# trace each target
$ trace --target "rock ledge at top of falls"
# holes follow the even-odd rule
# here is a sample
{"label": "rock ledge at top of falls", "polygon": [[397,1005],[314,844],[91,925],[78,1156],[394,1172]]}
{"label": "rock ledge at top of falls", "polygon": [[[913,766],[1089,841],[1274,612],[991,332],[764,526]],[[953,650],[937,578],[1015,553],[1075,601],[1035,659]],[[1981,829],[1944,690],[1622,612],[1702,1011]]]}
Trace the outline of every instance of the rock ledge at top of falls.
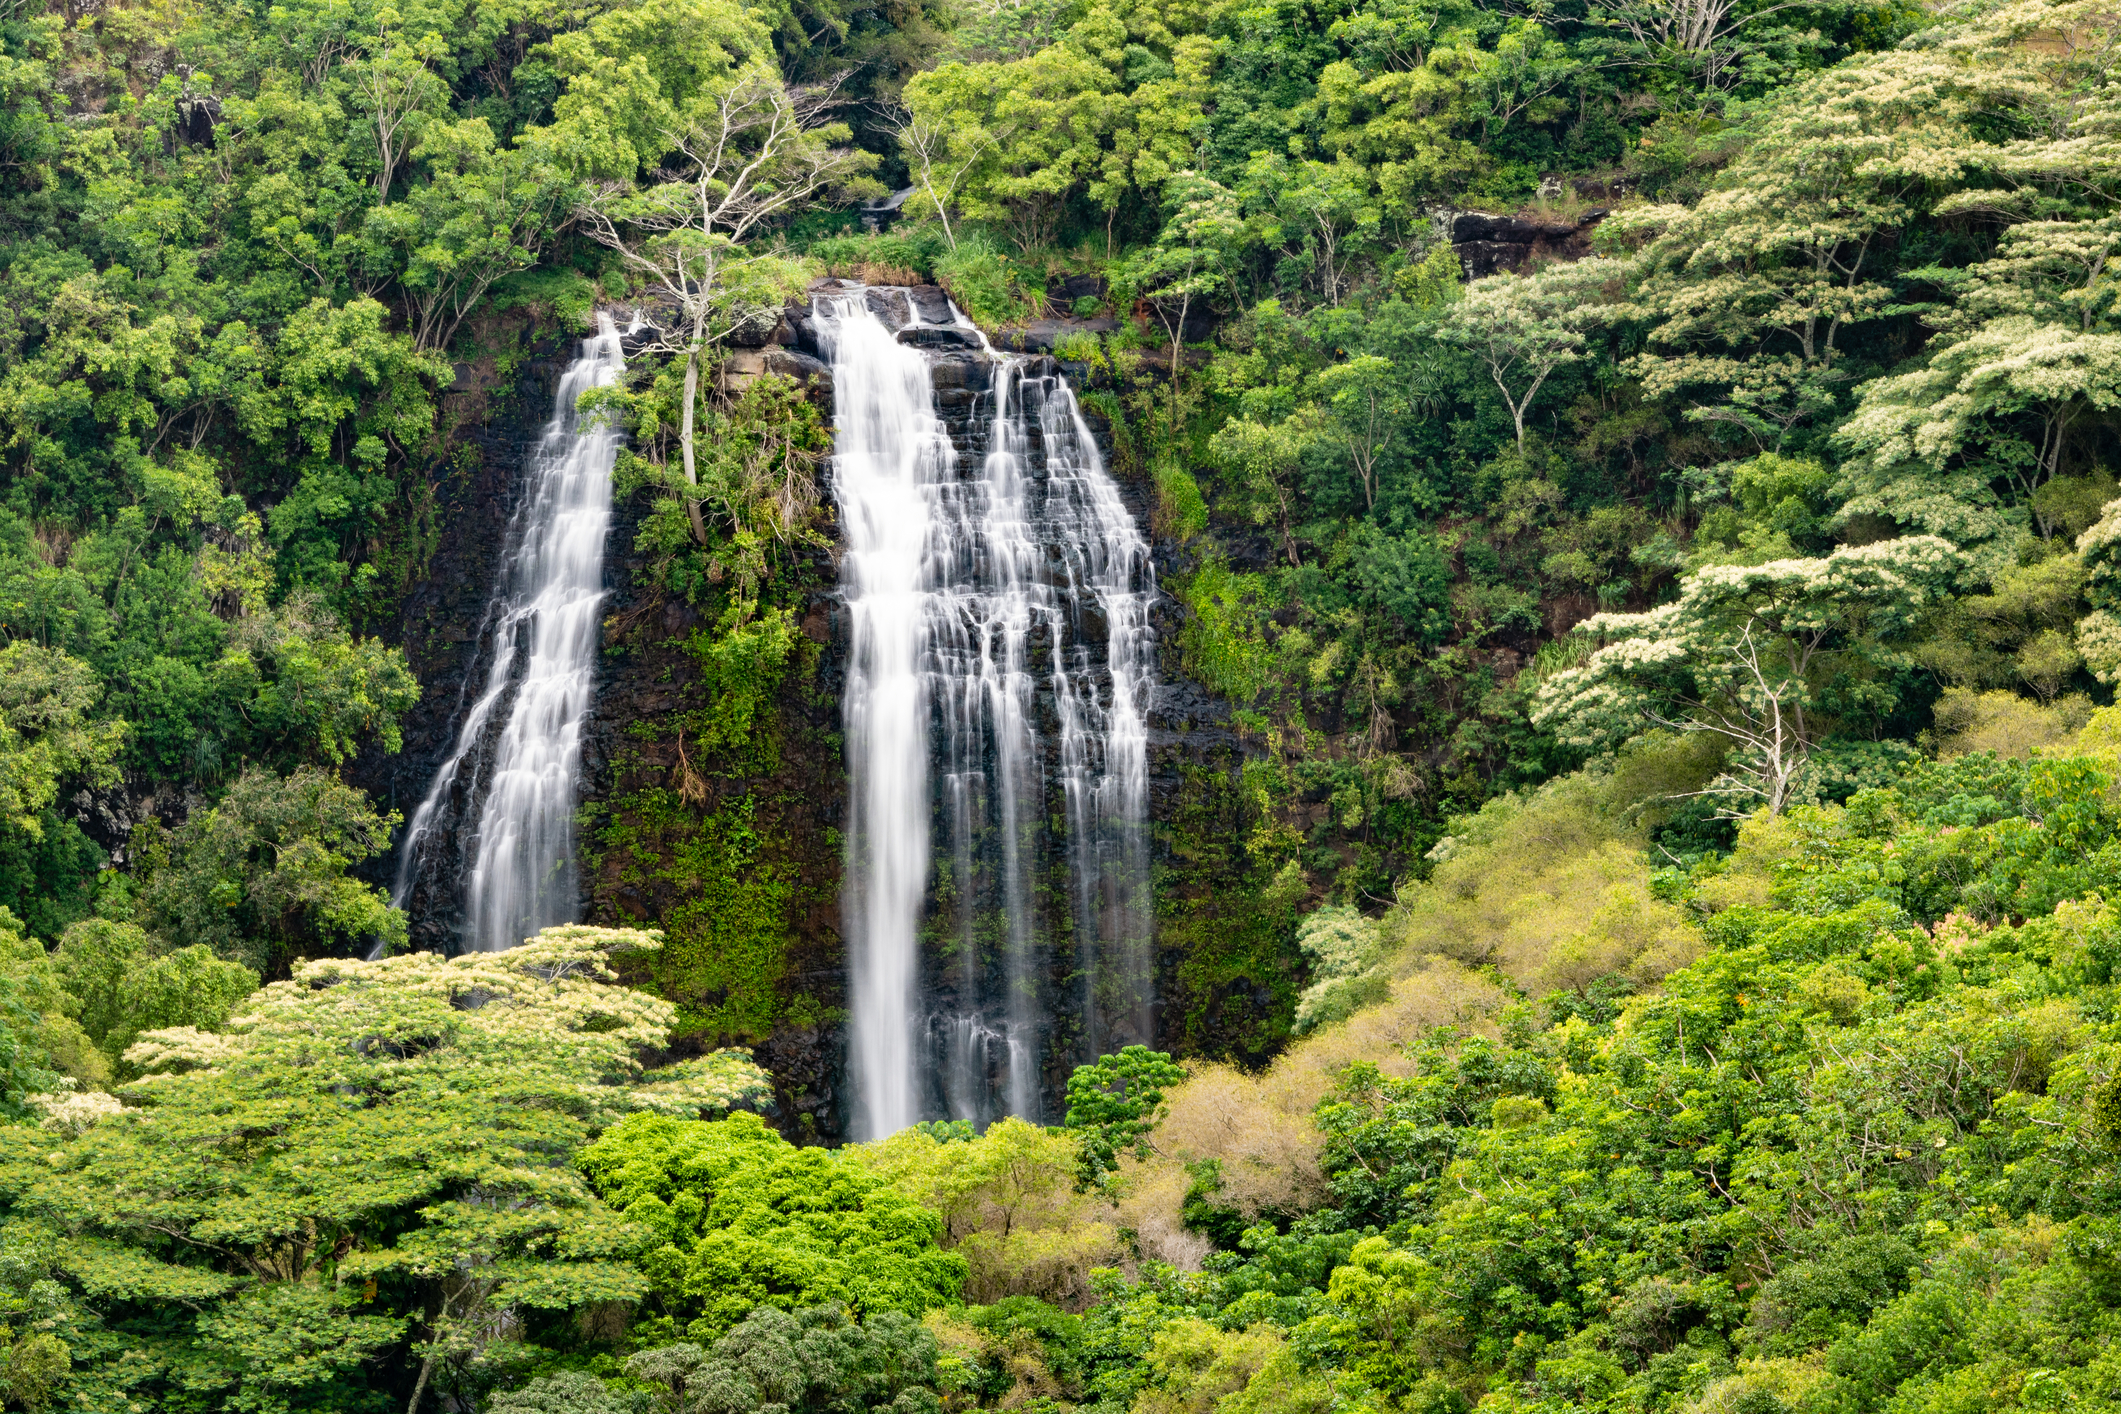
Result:
{"label": "rock ledge at top of falls", "polygon": [[899,343],[919,348],[933,350],[975,350],[983,347],[981,335],[974,329],[952,325],[923,325],[906,326],[897,332],[896,338]]}

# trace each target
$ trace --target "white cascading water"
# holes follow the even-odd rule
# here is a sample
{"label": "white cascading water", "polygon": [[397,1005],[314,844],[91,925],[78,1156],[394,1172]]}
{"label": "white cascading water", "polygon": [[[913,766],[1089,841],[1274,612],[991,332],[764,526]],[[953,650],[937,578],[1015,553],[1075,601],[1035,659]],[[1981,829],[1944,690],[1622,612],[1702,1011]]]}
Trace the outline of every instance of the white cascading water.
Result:
{"label": "white cascading water", "polygon": [[606,419],[578,414],[582,394],[614,383],[623,371],[622,336],[608,316],[599,315],[598,330],[562,374],[554,407],[531,461],[533,479],[516,511],[501,574],[480,635],[492,634],[493,659],[479,696],[465,713],[450,755],[409,821],[392,901],[402,907],[412,891],[423,850],[444,830],[459,831],[469,865],[463,872],[463,948],[490,951],[512,947],[544,927],[575,921],[579,903],[573,831],[584,724],[591,705],[599,644],[604,555],[611,518],[612,470],[623,437]]}
{"label": "white cascading water", "polygon": [[927,710],[922,678],[927,632],[933,501],[955,465],[950,441],[932,411],[928,364],[916,350],[898,344],[856,294],[822,303],[818,311],[834,368],[835,446],[833,472],[844,546],[840,575],[851,617],[852,648],[843,707],[851,779],[844,902],[854,1003],[848,1059],[860,1100],[863,1137],[883,1137],[921,1118],[913,1029],[919,985],[918,924],[928,873]]}
{"label": "white cascading water", "polygon": [[[969,478],[936,407],[930,358],[892,334],[859,287],[819,295],[816,322],[833,364],[836,411],[834,476],[844,547],[840,577],[852,629],[844,708],[851,790],[844,899],[853,999],[849,1061],[861,1137],[883,1137],[923,1118],[1041,1114],[1041,1062],[1060,1010],[1079,1014],[1078,1029],[1060,1042],[1083,1057],[1151,1036],[1152,971],[1147,835],[1146,713],[1154,683],[1150,556],[1065,382],[1031,359],[994,360],[983,453]],[[923,975],[922,931],[934,884],[944,888],[956,929]],[[1052,995],[1052,940],[1061,925],[1072,929],[1078,994]],[[1065,867],[1067,905],[1044,904],[1047,860]],[[919,329],[920,305],[891,291]],[[1067,838],[1049,839],[1056,814]]]}

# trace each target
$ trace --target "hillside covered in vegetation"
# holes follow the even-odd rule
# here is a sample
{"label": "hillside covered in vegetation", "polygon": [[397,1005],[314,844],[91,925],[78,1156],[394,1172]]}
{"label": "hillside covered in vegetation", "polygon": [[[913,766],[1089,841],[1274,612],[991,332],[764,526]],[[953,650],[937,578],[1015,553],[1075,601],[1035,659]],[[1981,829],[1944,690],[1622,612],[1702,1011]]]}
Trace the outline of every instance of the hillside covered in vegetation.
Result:
{"label": "hillside covered in vegetation", "polygon": [[[1721,0],[925,0],[737,5],[730,0],[19,0],[0,19],[0,1403],[25,1410],[605,1414],[1624,1412],[1898,1414],[2120,1406],[2121,898],[2121,324],[2104,264],[2121,238],[2121,29],[2093,4]],[[1059,1125],[930,1123],[868,1145],[806,1145],[830,1040],[844,958],[817,953],[837,835],[796,811],[838,772],[825,649],[806,616],[830,564],[830,394],[775,332],[820,278],[939,286],[1001,346],[1054,356],[1151,521],[1167,609],[1166,684],[1229,748],[1186,758],[1155,816],[1161,1037],[1078,1069]],[[633,597],[604,626],[640,710],[582,824],[592,919],[493,954],[417,950],[384,885],[403,810],[376,790],[439,694],[424,611],[521,387],[600,310],[654,316],[590,411],[626,429],[618,476]]]}

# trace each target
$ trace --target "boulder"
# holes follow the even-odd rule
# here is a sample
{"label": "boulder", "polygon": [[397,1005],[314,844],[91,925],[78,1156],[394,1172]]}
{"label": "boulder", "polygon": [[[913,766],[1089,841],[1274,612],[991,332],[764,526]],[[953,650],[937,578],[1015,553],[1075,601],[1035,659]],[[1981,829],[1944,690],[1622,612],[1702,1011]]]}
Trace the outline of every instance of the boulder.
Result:
{"label": "boulder", "polygon": [[832,385],[831,370],[822,361],[796,349],[773,346],[761,349],[734,348],[729,351],[721,362],[720,375],[723,386],[731,391],[740,390],[760,376],[770,373],[789,377],[810,389],[829,395]]}
{"label": "boulder", "polygon": [[1080,274],[1050,280],[1045,291],[1048,300],[1064,307],[1070,307],[1077,299],[1092,298],[1102,301],[1107,297],[1109,288],[1105,277],[1095,274]]}
{"label": "boulder", "polygon": [[872,313],[889,329],[897,331],[913,323],[913,313],[906,290],[898,288],[870,288],[865,293],[865,302]]}
{"label": "boulder", "polygon": [[931,350],[975,350],[983,347],[981,336],[976,330],[957,326],[914,325],[898,329],[897,338],[900,343],[914,347]]}
{"label": "boulder", "polygon": [[907,288],[905,293],[922,321],[929,324],[947,325],[955,323],[955,313],[946,294],[940,287],[933,285],[920,285]]}
{"label": "boulder", "polygon": [[1610,212],[1598,207],[1576,221],[1545,220],[1526,216],[1502,216],[1476,212],[1459,212],[1451,216],[1449,226],[1454,252],[1460,257],[1469,278],[1480,278],[1502,271],[1519,272],[1536,258],[1578,259],[1589,251],[1589,232]]}

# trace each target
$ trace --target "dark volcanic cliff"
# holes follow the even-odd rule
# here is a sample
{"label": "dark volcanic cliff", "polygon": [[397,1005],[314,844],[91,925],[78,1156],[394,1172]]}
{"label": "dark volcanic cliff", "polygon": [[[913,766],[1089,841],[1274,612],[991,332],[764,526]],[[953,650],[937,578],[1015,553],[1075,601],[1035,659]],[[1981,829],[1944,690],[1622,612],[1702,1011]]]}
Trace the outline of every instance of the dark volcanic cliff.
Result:
{"label": "dark volcanic cliff", "polygon": [[[701,750],[698,736],[712,712],[699,652],[711,626],[691,604],[657,592],[635,542],[646,499],[620,500],[607,552],[604,645],[596,705],[584,747],[585,796],[579,835],[585,921],[663,928],[665,953],[640,977],[680,1006],[679,1048],[749,1045],[776,1077],[780,1124],[793,1138],[832,1142],[849,1123],[843,1083],[846,961],[840,927],[841,832],[847,798],[839,704],[846,631],[831,551],[807,552],[796,572],[800,640],[754,733],[736,749]],[[1164,595],[1153,619],[1161,646],[1161,684],[1150,718],[1151,805],[1159,902],[1158,1041],[1177,1050],[1262,1058],[1283,1035],[1297,972],[1284,921],[1239,914],[1253,894],[1242,847],[1251,816],[1238,776],[1251,749],[1232,728],[1229,706],[1181,676],[1176,648],[1184,609]],[[398,756],[366,755],[348,773],[386,806],[410,814],[450,747],[459,717],[486,672],[478,640],[529,448],[546,420],[572,341],[525,325],[513,331],[514,366],[466,366],[448,404],[455,431],[433,477],[442,526],[434,557],[387,634],[404,645],[425,690]],[[982,452],[993,357],[968,346],[933,348],[937,406],[965,456]],[[770,371],[801,377],[829,405],[829,379],[806,321],[790,318],[759,348],[735,351],[726,371],[739,379]],[[415,946],[449,947],[458,912],[453,892],[428,882],[411,899]],[[1150,525],[1152,488],[1123,472],[1115,478],[1137,523]],[[1044,1068],[1053,1095],[1077,1057],[1060,1043]],[[1175,546],[1155,545],[1159,574],[1174,568]],[[1089,420],[1109,449],[1108,430],[1093,411]],[[387,883],[394,860],[370,871]]]}

